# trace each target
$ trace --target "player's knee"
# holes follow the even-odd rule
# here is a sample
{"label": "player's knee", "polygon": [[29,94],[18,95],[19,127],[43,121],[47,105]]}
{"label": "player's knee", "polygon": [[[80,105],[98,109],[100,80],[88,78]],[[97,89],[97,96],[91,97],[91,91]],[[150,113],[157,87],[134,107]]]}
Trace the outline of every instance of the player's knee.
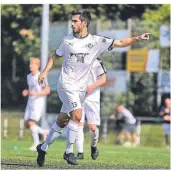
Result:
{"label": "player's knee", "polygon": [[90,131],[95,132],[97,128],[97,126],[95,125],[88,125]]}
{"label": "player's knee", "polygon": [[61,114],[59,115],[56,122],[59,127],[64,128],[68,123],[70,119],[70,118],[67,114],[63,113],[59,113]]}
{"label": "player's knee", "polygon": [[67,123],[68,125],[69,120],[65,121],[67,120],[57,120],[56,122],[58,126],[62,128],[66,127]]}
{"label": "player's knee", "polygon": [[29,128],[33,126],[34,124],[35,126],[35,122],[30,120],[26,122],[27,129],[28,128]]}
{"label": "player's knee", "polygon": [[79,124],[82,116],[80,115],[74,115],[73,117],[72,115],[72,120],[77,123]]}
{"label": "player's knee", "polygon": [[76,110],[71,113],[72,115],[72,120],[78,123],[80,123],[80,122],[82,118],[82,109],[80,109],[78,110],[76,112]]}

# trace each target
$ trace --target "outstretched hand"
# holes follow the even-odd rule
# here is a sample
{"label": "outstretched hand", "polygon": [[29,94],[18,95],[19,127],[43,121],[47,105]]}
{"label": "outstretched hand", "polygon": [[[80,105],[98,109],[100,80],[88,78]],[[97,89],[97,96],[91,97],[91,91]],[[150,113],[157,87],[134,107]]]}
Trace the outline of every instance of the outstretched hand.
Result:
{"label": "outstretched hand", "polygon": [[138,41],[139,40],[148,40],[150,36],[151,33],[145,33],[141,35],[136,37]]}

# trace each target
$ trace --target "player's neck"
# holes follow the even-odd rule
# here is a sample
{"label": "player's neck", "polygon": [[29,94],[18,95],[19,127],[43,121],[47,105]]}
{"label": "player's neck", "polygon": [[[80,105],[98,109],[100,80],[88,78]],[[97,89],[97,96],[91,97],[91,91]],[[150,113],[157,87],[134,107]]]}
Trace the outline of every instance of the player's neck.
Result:
{"label": "player's neck", "polygon": [[83,38],[87,37],[89,33],[87,32],[89,31],[85,30],[79,33],[75,33],[74,36],[78,38]]}

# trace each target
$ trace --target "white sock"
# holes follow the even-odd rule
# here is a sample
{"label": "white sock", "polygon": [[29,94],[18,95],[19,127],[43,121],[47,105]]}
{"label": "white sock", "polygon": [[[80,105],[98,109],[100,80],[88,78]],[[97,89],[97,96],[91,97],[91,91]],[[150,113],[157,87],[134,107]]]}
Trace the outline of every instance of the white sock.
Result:
{"label": "white sock", "polygon": [[35,126],[31,126],[30,129],[32,136],[34,145],[38,145],[39,143],[39,136],[37,131],[37,127]]}
{"label": "white sock", "polygon": [[70,120],[67,126],[66,133],[66,154],[71,153],[73,153],[73,146],[77,137],[78,129],[78,123],[77,123],[72,120]]}
{"label": "white sock", "polygon": [[84,151],[83,152],[84,144],[84,137],[83,126],[79,126],[78,129],[77,137],[76,142],[77,153],[83,153]]}
{"label": "white sock", "polygon": [[36,124],[37,132],[40,134],[44,134],[45,130],[39,126],[37,125]]}
{"label": "white sock", "polygon": [[64,128],[60,128],[56,123],[54,123],[51,128],[47,137],[45,141],[41,147],[42,150],[45,151],[48,149],[48,148],[55,140],[62,132],[62,129]]}
{"label": "white sock", "polygon": [[98,141],[99,135],[99,130],[97,127],[95,132],[91,131],[90,130],[91,142],[91,146],[94,147],[96,146]]}

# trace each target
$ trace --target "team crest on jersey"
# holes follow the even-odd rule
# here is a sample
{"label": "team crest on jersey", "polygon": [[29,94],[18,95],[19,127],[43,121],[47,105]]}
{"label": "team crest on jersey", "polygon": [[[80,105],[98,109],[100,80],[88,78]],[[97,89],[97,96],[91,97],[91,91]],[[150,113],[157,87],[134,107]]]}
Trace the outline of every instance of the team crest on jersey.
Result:
{"label": "team crest on jersey", "polygon": [[89,53],[70,53],[71,58],[73,56],[75,56],[77,59],[77,63],[84,63],[84,60],[85,56],[89,55]]}
{"label": "team crest on jersey", "polygon": [[90,49],[94,46],[94,45],[90,43],[85,46]]}

